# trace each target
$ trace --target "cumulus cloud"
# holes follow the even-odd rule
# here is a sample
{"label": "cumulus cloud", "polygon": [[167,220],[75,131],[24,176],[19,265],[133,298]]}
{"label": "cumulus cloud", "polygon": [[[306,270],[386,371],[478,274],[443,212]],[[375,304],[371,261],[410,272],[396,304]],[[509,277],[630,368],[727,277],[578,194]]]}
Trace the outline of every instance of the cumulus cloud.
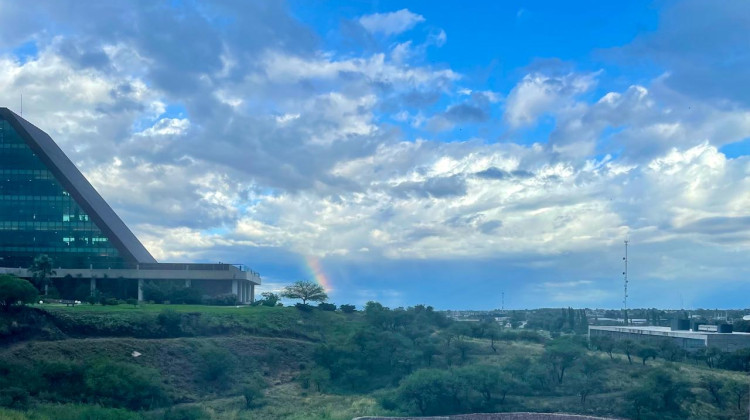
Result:
{"label": "cumulus cloud", "polygon": [[424,17],[418,14],[413,13],[407,9],[402,9],[395,12],[383,13],[377,13],[363,16],[358,19],[359,23],[370,32],[375,33],[381,33],[387,36],[401,33],[410,30],[418,24],[425,21]]}
{"label": "cumulus cloud", "polygon": [[[750,206],[750,162],[747,157],[726,158],[720,147],[750,136],[750,112],[737,95],[730,101],[693,101],[676,80],[684,68],[627,86],[602,87],[602,72],[529,70],[508,92],[489,91],[452,69],[420,60],[426,46],[446,43],[445,31],[431,31],[423,41],[402,40],[384,50],[342,54],[324,49],[312,31],[291,17],[284,6],[194,10],[188,6],[165,2],[152,9],[113,1],[111,8],[89,4],[100,19],[89,21],[77,6],[68,11],[56,2],[42,3],[34,13],[4,2],[0,22],[0,48],[32,41],[38,50],[23,60],[8,50],[0,50],[0,102],[11,105],[23,91],[26,118],[48,131],[158,258],[169,260],[215,260],[222,254],[254,264],[267,258],[282,267],[302,254],[356,262],[461,261],[482,264],[500,259],[503,267],[563,271],[564,281],[539,281],[528,290],[548,282],[547,301],[563,304],[612,298],[595,277],[576,272],[580,267],[609,279],[607,254],[626,234],[643,247],[642,266],[655,279],[689,278],[699,281],[702,274],[736,278],[729,270],[750,247],[747,219]],[[401,35],[425,20],[407,10],[362,16],[358,22],[374,34]],[[532,140],[512,137],[536,127],[546,117],[551,118],[551,133]],[[477,137],[467,141],[439,142],[460,127],[477,127]],[[406,296],[365,291],[359,298],[403,300]],[[163,11],[185,7],[183,21]],[[216,17],[234,16],[226,25],[213,25]],[[494,123],[508,133],[481,130]]]}
{"label": "cumulus cloud", "polygon": [[540,116],[551,111],[556,110],[570,106],[577,95],[584,93],[595,85],[597,74],[577,74],[573,73],[558,77],[538,73],[527,75],[512,89],[507,98],[504,118],[511,127],[519,127],[534,124]]}

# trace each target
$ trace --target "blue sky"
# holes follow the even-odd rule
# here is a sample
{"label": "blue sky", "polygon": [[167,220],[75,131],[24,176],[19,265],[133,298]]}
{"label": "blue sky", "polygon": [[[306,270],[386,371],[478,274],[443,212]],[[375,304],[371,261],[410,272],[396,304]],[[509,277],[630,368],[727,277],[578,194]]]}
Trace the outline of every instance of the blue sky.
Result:
{"label": "blue sky", "polygon": [[362,304],[373,299],[392,307],[427,303],[441,309],[496,308],[504,291],[506,308],[567,306],[613,308],[621,307],[623,240],[630,238],[630,307],[748,307],[750,230],[750,48],[745,31],[750,25],[750,7],[744,2],[674,1],[586,2],[518,1],[489,2],[293,1],[286,2],[186,1],[39,2],[32,11],[17,2],[0,0],[0,104],[17,110],[23,93],[25,117],[51,134],[160,261],[215,261],[245,263],[263,275],[265,285],[257,291],[274,291],[297,279],[326,282],[333,302]]}

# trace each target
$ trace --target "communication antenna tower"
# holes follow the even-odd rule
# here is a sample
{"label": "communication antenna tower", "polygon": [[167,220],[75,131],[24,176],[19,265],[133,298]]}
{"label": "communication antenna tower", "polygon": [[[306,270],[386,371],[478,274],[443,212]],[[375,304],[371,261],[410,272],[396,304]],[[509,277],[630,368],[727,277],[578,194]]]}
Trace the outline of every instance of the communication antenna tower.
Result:
{"label": "communication antenna tower", "polygon": [[505,291],[501,292],[501,311],[504,311],[504,292]]}
{"label": "communication antenna tower", "polygon": [[624,265],[624,269],[623,273],[624,279],[624,286],[623,307],[624,315],[625,315],[624,319],[626,324],[628,323],[627,316],[627,309],[628,287],[628,245],[629,241],[627,238],[624,242],[625,248],[625,256],[623,257]]}

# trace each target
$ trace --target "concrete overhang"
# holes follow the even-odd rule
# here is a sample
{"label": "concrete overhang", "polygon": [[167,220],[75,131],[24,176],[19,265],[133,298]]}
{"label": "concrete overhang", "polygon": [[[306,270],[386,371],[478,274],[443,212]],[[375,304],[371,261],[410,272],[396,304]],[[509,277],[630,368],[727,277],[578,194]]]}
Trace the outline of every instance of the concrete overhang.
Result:
{"label": "concrete overhang", "polygon": [[[261,278],[259,274],[251,270],[242,270],[231,265],[224,265],[219,269],[206,269],[204,264],[181,264],[186,269],[177,270],[173,268],[175,264],[165,264],[165,268],[159,268],[157,264],[149,264],[156,267],[150,267],[146,269],[140,267],[123,269],[67,269],[57,268],[51,278],[62,278],[67,276],[76,277],[104,279],[105,278],[115,279],[119,278],[153,280],[242,280],[249,281],[255,285],[261,285]],[[24,278],[32,277],[31,271],[24,268],[0,268],[0,274],[10,274]],[[223,265],[214,265],[220,267]],[[191,265],[194,269],[190,269]]]}

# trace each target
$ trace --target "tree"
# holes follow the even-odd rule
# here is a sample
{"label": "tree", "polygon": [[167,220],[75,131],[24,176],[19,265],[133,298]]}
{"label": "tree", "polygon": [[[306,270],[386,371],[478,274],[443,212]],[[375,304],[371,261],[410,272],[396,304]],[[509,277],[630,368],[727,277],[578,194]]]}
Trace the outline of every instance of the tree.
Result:
{"label": "tree", "polygon": [[659,349],[662,356],[667,360],[671,361],[675,361],[683,356],[685,352],[674,340],[664,339],[659,344]]}
{"label": "tree", "polygon": [[632,364],[632,355],[636,349],[636,343],[631,340],[626,339],[619,342],[619,346],[626,355],[630,364]]}
{"label": "tree", "polygon": [[723,404],[722,388],[724,387],[724,382],[715,377],[705,375],[700,378],[700,386],[709,393],[713,401],[717,407],[722,408]]}
{"label": "tree", "polygon": [[599,357],[584,355],[580,360],[578,364],[579,368],[573,371],[572,384],[569,386],[576,391],[580,398],[581,405],[585,406],[587,397],[593,393],[601,391],[604,385],[602,375],[604,368],[604,363]]}
{"label": "tree", "polygon": [[38,291],[29,281],[10,275],[0,275],[0,304],[4,310],[8,310],[11,306],[20,302],[22,304],[35,302],[38,296]]}
{"label": "tree", "polygon": [[53,260],[45,254],[43,254],[36,257],[29,269],[31,273],[34,284],[40,291],[44,288],[44,294],[47,295],[49,282],[49,278],[57,273],[53,268]]}
{"label": "tree", "polygon": [[355,305],[345,304],[341,305],[340,304],[339,308],[343,313],[347,313],[347,314],[355,312],[356,308]]}
{"label": "tree", "polygon": [[592,346],[601,351],[606,352],[609,356],[611,360],[614,360],[613,353],[616,346],[616,342],[612,337],[606,336],[600,336],[596,337],[592,337],[591,342]]}
{"label": "tree", "polygon": [[742,412],[742,402],[745,398],[750,392],[747,384],[742,381],[733,380],[729,382],[727,387],[730,393],[735,400],[737,410]]}
{"label": "tree", "polygon": [[671,412],[680,412],[680,402],[691,396],[690,388],[688,383],[682,380],[676,378],[667,371],[661,369],[657,369],[651,373],[644,386],[650,387],[654,396],[658,398],[660,410]]}
{"label": "tree", "polygon": [[650,391],[650,390],[644,387],[638,387],[627,392],[625,396],[625,401],[629,401],[631,404],[631,410],[635,420],[639,420],[643,418],[643,415],[652,410],[658,404],[654,396]]}
{"label": "tree", "polygon": [[421,369],[403,379],[397,391],[397,396],[408,406],[415,407],[422,416],[436,414],[447,414],[459,411],[465,400],[469,388],[463,379],[446,370],[436,369]]}
{"label": "tree", "polygon": [[455,348],[459,351],[462,363],[467,361],[468,355],[470,353],[474,350],[475,346],[472,342],[462,338],[454,341]]}
{"label": "tree", "polygon": [[642,360],[643,365],[646,366],[646,361],[650,358],[655,359],[658,354],[658,353],[657,349],[651,347],[646,346],[639,348],[637,351],[637,356],[641,358]]}
{"label": "tree", "polygon": [[510,375],[498,366],[490,365],[476,365],[466,366],[457,372],[466,379],[467,383],[481,394],[486,406],[489,407],[495,394],[499,394],[501,404],[505,402],[506,395],[513,389],[519,385],[516,382]]}
{"label": "tree", "polygon": [[485,336],[490,339],[490,348],[492,349],[493,353],[497,353],[497,349],[495,346],[496,341],[499,339],[502,333],[501,328],[497,324],[493,322],[492,324],[488,326],[485,332]]}
{"label": "tree", "polygon": [[263,390],[266,386],[265,380],[258,375],[256,375],[251,378],[250,382],[243,387],[242,392],[243,396],[245,400],[245,406],[247,409],[251,409],[261,404],[264,394]]}
{"label": "tree", "polygon": [[282,297],[292,299],[300,299],[304,305],[307,301],[322,302],[328,299],[328,297],[323,287],[312,282],[306,281],[298,281],[292,285],[285,287],[281,294]]}
{"label": "tree", "polygon": [[257,300],[253,305],[256,306],[260,306],[275,307],[280,300],[280,296],[278,294],[271,292],[262,292],[261,295],[262,299]]}
{"label": "tree", "polygon": [[577,344],[567,339],[558,339],[549,344],[545,349],[543,358],[547,361],[559,384],[562,384],[565,372],[569,368],[585,353],[583,348]]}
{"label": "tree", "polygon": [[721,356],[722,352],[719,348],[713,347],[709,347],[707,348],[703,348],[698,350],[695,355],[697,359],[698,358],[703,360],[709,368],[714,368],[717,362]]}

